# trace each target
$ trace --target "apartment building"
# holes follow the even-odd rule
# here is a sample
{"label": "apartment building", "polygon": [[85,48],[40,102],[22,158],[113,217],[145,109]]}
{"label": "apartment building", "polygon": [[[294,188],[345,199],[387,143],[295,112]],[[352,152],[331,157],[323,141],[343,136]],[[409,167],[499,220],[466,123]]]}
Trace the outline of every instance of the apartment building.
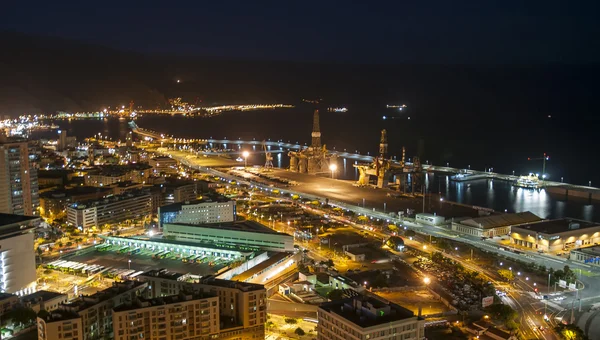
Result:
{"label": "apartment building", "polygon": [[88,296],[82,296],[70,303],[60,305],[57,309],[42,317],[38,317],[38,340],[89,340],[111,338],[113,329],[113,308],[130,303],[136,299],[147,286],[145,282],[133,281],[127,281],[122,283],[115,282],[112,287]]}
{"label": "apartment building", "polygon": [[8,139],[0,131],[0,213],[32,216],[39,215],[38,211],[39,203],[39,193],[35,150],[29,145],[27,141],[22,140]]}
{"label": "apartment building", "polygon": [[200,293],[210,293],[218,297],[219,325],[219,339],[264,339],[265,334],[264,325],[266,321],[266,291],[263,285],[217,279],[211,276],[193,279],[188,275],[174,273],[170,273],[164,270],[152,270],[136,277],[140,280],[148,284],[147,298],[154,298],[187,292]]}
{"label": "apartment building", "polygon": [[219,316],[218,299],[214,294],[204,293],[189,294],[179,293],[181,294],[150,299],[140,298],[129,304],[116,307],[113,312],[113,336],[114,340],[145,339],[156,340],[179,339],[183,340],[190,339],[209,339],[219,337]]}
{"label": "apartment building", "polygon": [[352,298],[323,303],[319,306],[318,313],[317,340],[362,340],[366,339],[389,340],[420,340],[424,338],[424,320],[420,316],[415,316],[413,312],[398,305],[382,299],[364,295],[360,295]]}

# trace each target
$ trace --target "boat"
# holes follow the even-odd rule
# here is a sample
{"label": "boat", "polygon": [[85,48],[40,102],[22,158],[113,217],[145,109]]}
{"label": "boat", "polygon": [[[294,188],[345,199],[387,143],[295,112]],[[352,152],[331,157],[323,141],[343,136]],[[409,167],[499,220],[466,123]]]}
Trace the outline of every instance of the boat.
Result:
{"label": "boat", "polygon": [[517,180],[513,182],[513,186],[523,188],[533,189],[537,189],[541,187],[541,185],[539,179],[537,175],[532,173],[528,173],[530,174],[526,176],[520,176]]}
{"label": "boat", "polygon": [[328,110],[328,112],[344,113],[348,111],[349,110],[345,107],[329,107]]}
{"label": "boat", "polygon": [[245,160],[243,158],[239,157],[235,159],[237,160],[235,161],[239,162],[243,162]]}

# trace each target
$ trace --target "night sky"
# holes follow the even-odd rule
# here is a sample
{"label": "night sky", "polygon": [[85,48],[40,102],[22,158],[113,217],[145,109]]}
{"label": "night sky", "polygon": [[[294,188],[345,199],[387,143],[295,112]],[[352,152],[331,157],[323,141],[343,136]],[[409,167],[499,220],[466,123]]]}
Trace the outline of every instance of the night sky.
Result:
{"label": "night sky", "polygon": [[213,56],[260,59],[365,63],[398,63],[407,62],[430,63],[564,63],[585,64],[600,61],[600,26],[597,20],[600,6],[596,1],[433,1],[426,1],[351,2],[271,1],[140,1],[138,5],[107,1],[13,1],[3,3],[0,13],[0,29],[39,35],[50,35],[146,53]]}

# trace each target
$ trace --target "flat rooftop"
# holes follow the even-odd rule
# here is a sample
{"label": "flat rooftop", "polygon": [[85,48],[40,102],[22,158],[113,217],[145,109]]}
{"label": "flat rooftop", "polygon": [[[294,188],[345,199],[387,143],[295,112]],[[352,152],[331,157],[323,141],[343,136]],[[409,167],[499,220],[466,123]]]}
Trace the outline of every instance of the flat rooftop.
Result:
{"label": "flat rooftop", "polygon": [[571,251],[575,251],[589,255],[596,256],[600,256],[600,246],[594,246],[592,247],[580,248],[574,249]]}
{"label": "flat rooftop", "polygon": [[366,328],[403,320],[415,317],[413,312],[396,304],[369,296],[361,295],[356,297],[329,302],[321,304],[319,308],[327,312],[338,315],[361,328]]}
{"label": "flat rooftop", "polygon": [[592,222],[582,220],[567,218],[562,219],[548,220],[540,222],[535,223],[531,223],[513,227],[513,230],[520,229],[539,233],[548,234],[555,234],[577,230],[587,229],[589,228],[600,227],[600,224]]}
{"label": "flat rooftop", "polygon": [[57,292],[48,291],[44,290],[41,290],[23,297],[22,300],[27,301],[36,302],[34,301],[40,300],[45,302],[58,297],[61,296],[67,296],[66,294],[62,294]]}
{"label": "flat rooftop", "polygon": [[188,274],[183,274],[174,272],[170,272],[165,269],[155,269],[143,273],[139,276],[149,277],[153,277],[171,280],[175,281],[179,281],[180,278],[185,276]]}
{"label": "flat rooftop", "polygon": [[105,187],[79,186],[67,189],[59,189],[46,192],[40,194],[40,198],[55,198],[70,197],[80,195],[87,195],[96,193],[101,194],[107,194],[112,192],[112,188]]}
{"label": "flat rooftop", "polygon": [[476,218],[468,219],[461,221],[460,224],[487,229],[499,227],[517,225],[542,221],[542,219],[536,215],[528,211],[527,212],[504,214],[494,215]]}
{"label": "flat rooftop", "polygon": [[82,296],[76,300],[70,303],[61,305],[59,308],[63,307],[72,310],[81,311],[107,300],[115,297],[121,294],[134,291],[147,283],[143,282],[137,281],[127,281],[118,283],[117,282],[113,283],[113,286],[88,296]]}
{"label": "flat rooftop", "polygon": [[213,276],[207,276],[209,277],[200,278],[198,283],[208,285],[225,288],[236,289],[246,292],[249,291],[265,290],[264,285],[242,282],[232,281],[230,280],[218,279]]}
{"label": "flat rooftop", "polygon": [[[164,212],[177,212],[181,211],[184,206],[196,205],[204,203],[221,203],[233,201],[233,200],[224,196],[220,196],[212,197],[204,196],[200,199],[193,200],[182,202],[175,203],[167,205],[161,206],[160,209],[161,213]],[[187,184],[193,184],[192,182]]]}
{"label": "flat rooftop", "polygon": [[[259,223],[254,221],[244,220],[245,221],[226,222],[222,223],[202,224],[175,223],[165,223],[165,225],[180,225],[200,228],[204,228],[221,230],[225,230],[241,232],[246,232],[268,234],[284,234],[273,230]],[[162,213],[162,206],[161,211]]]}
{"label": "flat rooftop", "polygon": [[14,224],[28,224],[35,220],[39,219],[39,217],[35,216],[29,216],[10,214],[0,213],[0,229],[4,226],[6,226]]}
{"label": "flat rooftop", "polygon": [[145,189],[139,189],[135,190],[131,190],[123,194],[119,195],[108,196],[103,198],[93,199],[80,202],[73,203],[68,206],[71,208],[81,210],[96,206],[101,206],[106,204],[115,203],[121,201],[138,198],[143,196],[150,195],[150,191]]}
{"label": "flat rooftop", "polygon": [[135,301],[131,304],[123,304],[112,309],[116,312],[121,312],[157,306],[161,306],[173,304],[179,304],[183,302],[189,301],[200,300],[208,298],[214,298],[218,295],[207,292],[196,292],[196,293],[187,295],[183,294],[153,298],[149,298],[151,299],[140,297]]}
{"label": "flat rooftop", "polygon": [[268,268],[293,255],[293,253],[280,252],[273,254],[266,260],[258,264],[244,272],[243,272],[231,278],[235,281],[243,282],[249,279],[256,274],[257,274]]}

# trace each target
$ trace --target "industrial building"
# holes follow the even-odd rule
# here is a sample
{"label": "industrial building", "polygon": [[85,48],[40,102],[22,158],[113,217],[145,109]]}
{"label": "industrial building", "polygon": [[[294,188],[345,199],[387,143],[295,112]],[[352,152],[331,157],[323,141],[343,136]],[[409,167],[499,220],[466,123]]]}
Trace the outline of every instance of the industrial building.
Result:
{"label": "industrial building", "polygon": [[445,222],[445,218],[434,213],[435,214],[427,213],[420,213],[415,215],[415,221],[417,222],[435,226],[444,224]]}
{"label": "industrial building", "polygon": [[233,222],[236,218],[236,202],[222,196],[218,196],[213,199],[207,197],[199,200],[189,201],[162,206],[159,209],[159,227],[163,228],[164,223],[202,224]]}
{"label": "industrial building", "polygon": [[163,232],[164,236],[175,240],[188,242],[211,243],[221,243],[242,246],[249,246],[256,247],[267,250],[280,251],[293,251],[293,236],[275,231],[266,227],[259,223],[252,221],[240,221],[218,224],[207,224],[199,225],[180,223],[163,223]]}
{"label": "industrial building", "polygon": [[151,214],[152,210],[152,197],[149,190],[139,190],[137,191],[132,191],[122,195],[112,196],[97,200],[90,200],[72,204],[67,207],[67,221],[68,223],[84,230],[94,227],[99,227],[106,224],[122,222],[129,219],[136,219]]}
{"label": "industrial building", "polygon": [[576,219],[564,218],[562,219],[548,220],[536,223],[525,224],[512,228],[510,239],[511,243],[516,245],[541,251],[557,251],[594,245],[600,242],[600,224]]}
{"label": "industrial building", "polygon": [[33,147],[29,147],[28,141],[9,139],[0,131],[0,213],[33,216],[39,214],[38,210],[39,204],[39,193],[36,162],[36,155]]}
{"label": "industrial building", "polygon": [[31,217],[18,215],[4,214],[0,213],[0,292],[16,294],[20,296],[29,294],[35,292],[36,282],[36,270],[34,248],[34,237],[33,230],[36,224],[40,222],[40,217]]}
{"label": "industrial building", "polygon": [[461,221],[452,222],[452,230],[454,231],[479,237],[491,237],[509,235],[513,227],[534,222],[540,222],[541,218],[530,212],[520,212],[522,213],[501,214],[475,218],[466,219]]}
{"label": "industrial building", "polygon": [[137,276],[138,279],[147,283],[149,288],[146,292],[146,298],[154,298],[162,296],[179,294],[183,292],[202,293],[214,293],[218,298],[218,304],[217,308],[220,323],[218,339],[264,339],[265,335],[266,309],[267,303],[266,291],[263,285],[217,279],[211,276],[193,279],[188,275],[167,272],[163,270],[153,270]]}
{"label": "industrial building", "polygon": [[424,320],[419,316],[415,316],[413,312],[398,305],[385,300],[369,296],[360,295],[351,298],[320,304],[318,311],[317,339],[324,340],[363,339],[390,339],[419,340],[424,338]]}
{"label": "industrial building", "polygon": [[81,296],[73,302],[61,305],[55,310],[42,317],[37,318],[39,340],[56,340],[95,339],[112,338],[113,324],[113,309],[121,305],[134,301],[147,287],[147,283],[136,281],[127,281],[122,283],[115,282],[112,287],[88,296]]}
{"label": "industrial building", "polygon": [[113,311],[113,339],[117,340],[142,339],[206,339],[218,337],[220,327],[218,298],[216,294],[208,292],[202,292],[186,294],[182,293],[158,298],[138,298],[130,303],[116,307]]}

